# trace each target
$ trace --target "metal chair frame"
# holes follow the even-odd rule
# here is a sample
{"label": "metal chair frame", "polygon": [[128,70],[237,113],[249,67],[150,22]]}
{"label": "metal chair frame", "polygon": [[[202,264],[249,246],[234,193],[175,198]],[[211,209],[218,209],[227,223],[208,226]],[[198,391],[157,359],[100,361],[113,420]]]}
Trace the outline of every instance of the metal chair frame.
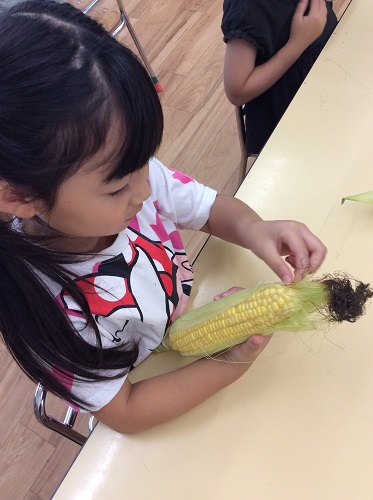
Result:
{"label": "metal chair frame", "polygon": [[249,155],[246,148],[245,139],[246,135],[245,134],[245,121],[244,110],[243,106],[235,106],[235,113],[238,131],[240,147],[241,154],[240,167],[240,181],[242,182],[246,175],[248,157]]}
{"label": "metal chair frame", "polygon": [[[119,10],[120,18],[119,22],[109,33],[114,37],[126,26],[135,44],[138,51],[149,74],[157,91],[159,92],[163,89],[157,78],[147,57],[137,36],[130,20],[124,8],[123,1],[121,0],[116,0],[117,5]],[[86,14],[101,0],[93,0],[81,11]]]}
{"label": "metal chair frame", "polygon": [[[61,421],[47,414],[45,407],[47,392],[42,383],[40,381],[36,389],[34,399],[34,413],[37,420],[44,426],[60,434],[74,442],[82,446],[86,441],[88,437],[80,433],[73,429],[78,414],[79,413],[69,406],[68,407],[65,418]],[[93,422],[94,418],[92,415],[89,421],[89,433],[91,433],[93,429]]]}
{"label": "metal chair frame", "polygon": [[245,115],[244,106],[235,106],[235,114],[238,131],[241,155],[240,166],[240,182],[242,183],[245,177],[250,169],[252,165],[251,163],[249,170],[248,167],[248,157],[255,157],[258,155],[252,155],[247,151],[246,144],[246,138],[245,119],[246,119]]}

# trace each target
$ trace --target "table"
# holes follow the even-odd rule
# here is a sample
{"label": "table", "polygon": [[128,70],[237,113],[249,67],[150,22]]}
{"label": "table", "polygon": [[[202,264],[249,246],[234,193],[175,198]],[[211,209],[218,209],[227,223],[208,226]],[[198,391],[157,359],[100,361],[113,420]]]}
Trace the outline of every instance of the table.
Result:
{"label": "table", "polygon": [[[373,498],[373,304],[369,305],[365,316],[354,324],[345,324],[329,331],[298,335],[277,333],[260,357],[244,377],[194,410],[174,421],[137,435],[123,436],[99,423],[55,494],[55,499],[186,499],[325,500],[356,500]],[[265,218],[302,220],[327,244],[329,251],[321,272],[343,270],[364,281],[373,282],[371,259],[373,244],[373,206],[350,202],[340,205],[343,196],[373,189],[373,0],[358,0],[351,3],[317,62],[237,194],[239,198],[247,202]],[[215,294],[233,285],[250,286],[262,281],[275,279],[273,273],[247,251],[211,238],[195,263],[196,283],[193,293],[191,308],[210,301]],[[175,368],[188,361],[173,352],[150,357],[133,372],[138,379]]]}

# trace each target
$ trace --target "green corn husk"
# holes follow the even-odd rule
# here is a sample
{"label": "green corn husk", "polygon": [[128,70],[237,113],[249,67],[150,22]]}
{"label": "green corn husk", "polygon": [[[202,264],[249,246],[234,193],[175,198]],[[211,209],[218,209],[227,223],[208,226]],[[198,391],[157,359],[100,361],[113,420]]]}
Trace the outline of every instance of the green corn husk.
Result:
{"label": "green corn husk", "polygon": [[369,204],[373,204],[373,191],[370,191],[366,192],[354,195],[344,197],[341,201],[342,205],[346,200],[359,202]]}
{"label": "green corn husk", "polygon": [[342,273],[337,275],[326,275],[319,279],[304,279],[299,282],[289,284],[279,283],[261,285],[251,290],[242,290],[194,310],[178,318],[169,328],[161,344],[155,351],[175,350],[186,356],[198,356],[209,355],[243,342],[252,334],[268,335],[277,331],[288,331],[293,332],[310,331],[327,327],[330,323],[346,321],[353,322],[364,313],[366,300],[373,296],[373,290],[366,284],[355,280],[355,287],[352,286],[351,279]]}

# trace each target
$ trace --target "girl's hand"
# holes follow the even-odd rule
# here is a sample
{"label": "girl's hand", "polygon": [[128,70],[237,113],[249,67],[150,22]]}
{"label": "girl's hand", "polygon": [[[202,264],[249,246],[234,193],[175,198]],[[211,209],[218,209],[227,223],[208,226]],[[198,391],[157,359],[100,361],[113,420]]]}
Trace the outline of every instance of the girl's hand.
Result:
{"label": "girl's hand", "polygon": [[[219,355],[219,359],[232,363],[238,363],[249,364],[253,363],[271,339],[272,335],[260,336],[262,335],[251,335],[244,343],[236,345]],[[218,300],[234,293],[242,289],[242,287],[231,287],[231,288],[220,294],[214,297],[214,300]]]}
{"label": "girl's hand", "polygon": [[243,289],[242,287],[238,287],[234,286],[236,287],[232,287],[224,292],[219,294],[215,296],[213,300],[215,301],[227,296],[228,296]]}
{"label": "girl's hand", "polygon": [[232,347],[223,353],[219,355],[219,358],[232,364],[237,363],[247,364],[251,365],[256,359],[262,351],[265,348],[272,337],[272,335],[261,336],[261,335],[254,334],[249,337],[244,343],[238,344]]}
{"label": "girl's hand", "polygon": [[211,209],[209,221],[205,225],[202,230],[217,237],[245,248],[249,249],[266,263],[280,278],[284,282],[293,282],[293,274],[288,264],[294,269],[294,281],[300,280],[305,274],[315,272],[320,266],[326,256],[326,248],[323,244],[304,224],[293,221],[264,221],[247,205],[238,199],[230,196],[218,195]]}
{"label": "girl's hand", "polygon": [[321,35],[325,27],[327,19],[327,8],[324,0],[300,0],[295,10],[292,21],[289,42],[302,52]]}
{"label": "girl's hand", "polygon": [[[319,268],[325,257],[327,250],[325,246],[304,224],[293,221],[257,221],[251,223],[248,229],[249,233],[250,249],[270,267],[280,278],[284,282],[289,282],[293,281],[292,273],[285,261],[294,269],[294,281],[298,281],[306,274],[315,272]],[[282,256],[287,256],[284,262]]]}

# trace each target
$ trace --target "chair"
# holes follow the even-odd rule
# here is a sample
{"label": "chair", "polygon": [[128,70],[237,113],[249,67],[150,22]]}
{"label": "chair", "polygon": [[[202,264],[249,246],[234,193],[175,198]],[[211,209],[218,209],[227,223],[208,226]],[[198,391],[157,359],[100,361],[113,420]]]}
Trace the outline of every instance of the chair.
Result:
{"label": "chair", "polygon": [[[127,27],[130,34],[136,46],[138,51],[149,74],[158,93],[162,91],[162,87],[157,78],[143,49],[132,25],[129,18],[126,13],[122,0],[116,0],[119,11],[120,16],[120,20],[116,26],[110,31],[110,34],[115,37],[124,27]],[[101,0],[93,0],[82,10],[85,15]]]}
{"label": "chair", "polygon": [[[244,106],[235,106],[235,113],[239,139],[241,153],[240,170],[240,181],[241,183],[252,166],[257,156],[253,154],[248,153],[246,146],[246,138],[245,119],[246,121]],[[248,160],[251,157],[252,161],[248,169]]]}
{"label": "chair", "polygon": [[[69,406],[67,410],[66,415],[63,421],[58,420],[47,414],[45,409],[47,392],[42,383],[40,381],[36,389],[34,399],[34,413],[37,420],[44,426],[60,434],[74,442],[82,446],[86,441],[88,437],[80,433],[73,429],[78,413]],[[93,425],[94,417],[91,416],[88,427],[89,433],[93,430],[94,426]]]}
{"label": "chair", "polygon": [[244,110],[243,106],[235,106],[235,113],[238,131],[239,140],[241,153],[240,172],[240,181],[242,182],[246,176],[247,162],[249,156],[246,148],[245,139],[245,121]]}

